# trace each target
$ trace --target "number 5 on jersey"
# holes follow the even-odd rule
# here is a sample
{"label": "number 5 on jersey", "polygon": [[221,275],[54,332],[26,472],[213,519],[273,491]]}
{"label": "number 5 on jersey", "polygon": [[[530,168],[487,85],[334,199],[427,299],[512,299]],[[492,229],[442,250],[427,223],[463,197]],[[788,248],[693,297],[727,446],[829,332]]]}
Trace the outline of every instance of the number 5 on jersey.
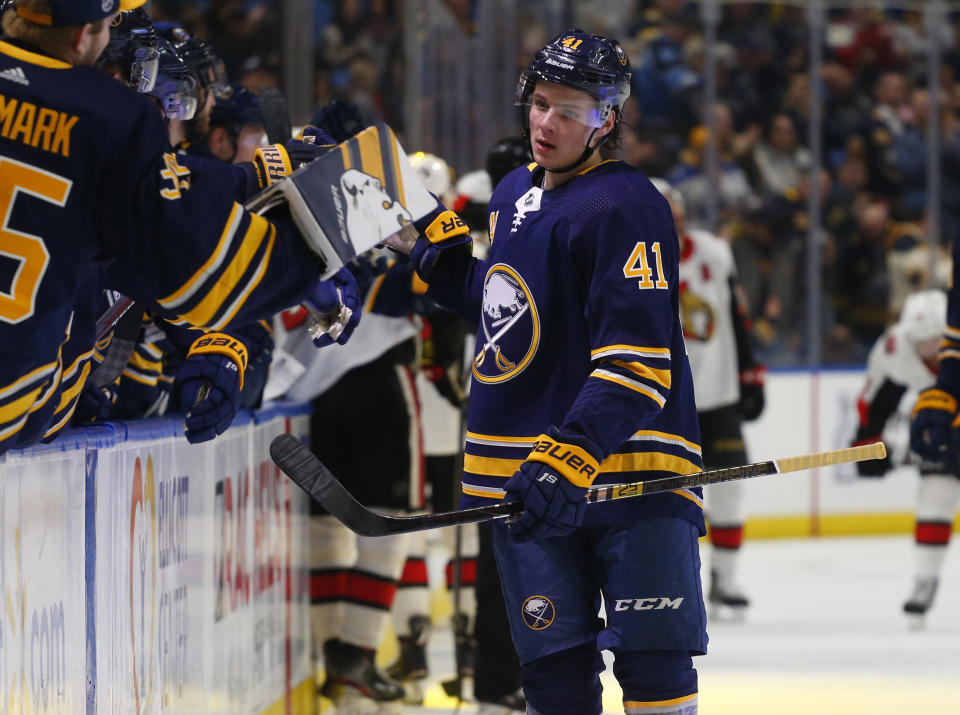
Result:
{"label": "number 5 on jersey", "polygon": [[653,272],[648,255],[646,242],[637,242],[635,246],[623,268],[624,277],[630,279],[638,278],[638,289],[668,289],[668,284],[665,278],[662,264],[660,243],[656,242],[651,245],[650,249],[655,258],[657,279],[653,281]]}

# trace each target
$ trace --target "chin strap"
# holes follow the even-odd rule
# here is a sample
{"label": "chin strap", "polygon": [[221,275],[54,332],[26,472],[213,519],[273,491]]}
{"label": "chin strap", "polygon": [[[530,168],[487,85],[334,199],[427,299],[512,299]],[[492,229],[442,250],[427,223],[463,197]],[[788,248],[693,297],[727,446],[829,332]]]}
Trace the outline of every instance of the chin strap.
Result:
{"label": "chin strap", "polygon": [[586,143],[585,147],[579,158],[573,162],[563,167],[552,169],[544,167],[545,171],[553,173],[565,173],[574,169],[586,161],[606,140],[609,134],[595,147],[591,148],[590,143],[598,128],[594,128]]}

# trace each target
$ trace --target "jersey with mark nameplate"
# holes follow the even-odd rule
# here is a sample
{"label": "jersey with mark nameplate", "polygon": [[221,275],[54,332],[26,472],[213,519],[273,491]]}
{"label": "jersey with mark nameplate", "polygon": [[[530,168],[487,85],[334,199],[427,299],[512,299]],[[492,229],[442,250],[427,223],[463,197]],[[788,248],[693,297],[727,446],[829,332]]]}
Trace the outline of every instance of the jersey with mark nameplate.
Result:
{"label": "jersey with mark nameplate", "polygon": [[104,288],[112,288],[147,304],[160,313],[214,329],[267,316],[299,301],[319,275],[313,256],[290,222],[271,222],[247,212],[235,201],[241,174],[228,165],[175,155],[169,146],[166,127],[155,103],[92,67],[74,67],[20,41],[4,38],[0,40],[0,249],[0,452],[29,445],[67,423],[82,389],[94,348],[96,305]]}
{"label": "jersey with mark nameplate", "polygon": [[[587,437],[604,452],[596,485],[641,480],[699,471],[702,463],[692,383],[679,320],[678,240],[667,202],[641,173],[619,161],[605,161],[549,191],[541,190],[543,171],[534,164],[518,168],[499,183],[488,206],[491,247],[487,261],[454,254],[433,272],[428,295],[473,322],[476,333],[464,466],[462,507],[475,506],[504,497],[503,484],[521,465],[537,437],[551,425]],[[598,504],[587,510],[586,523],[620,514],[681,516],[704,529],[700,488]]]}

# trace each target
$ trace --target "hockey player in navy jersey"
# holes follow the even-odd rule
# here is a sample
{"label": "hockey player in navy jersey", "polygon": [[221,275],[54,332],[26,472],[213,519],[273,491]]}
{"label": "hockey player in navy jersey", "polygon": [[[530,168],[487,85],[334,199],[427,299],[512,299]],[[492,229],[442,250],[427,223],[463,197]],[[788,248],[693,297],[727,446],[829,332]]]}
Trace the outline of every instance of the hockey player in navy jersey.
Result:
{"label": "hockey player in navy jersey", "polygon": [[[522,681],[530,712],[545,715],[591,715],[601,712],[600,649],[612,649],[626,713],[697,713],[697,678],[691,656],[706,652],[705,611],[701,594],[698,537],[705,533],[700,489],[587,506],[584,496],[589,485],[632,481],[700,470],[702,463],[693,387],[679,319],[678,240],[667,202],[644,176],[621,161],[603,160],[599,147],[619,137],[621,108],[629,92],[630,63],[618,42],[572,29],[539,50],[519,80],[516,97],[536,161],[509,174],[496,188],[488,206],[491,247],[487,260],[472,258],[467,226],[443,206],[416,226],[422,232],[410,256],[434,299],[473,322],[477,334],[466,438],[462,506],[505,500],[522,500],[525,511],[512,525],[494,525],[495,549],[514,641],[523,665]],[[606,609],[605,628],[596,619],[602,593]]]}
{"label": "hockey player in navy jersey", "polygon": [[17,0],[3,12],[3,34],[0,45],[0,214],[3,218],[0,239],[5,265],[0,274],[0,452],[34,443],[68,422],[88,374],[94,346],[95,305],[102,288],[110,287],[142,301],[156,311],[217,331],[229,325],[248,323],[301,301],[317,283],[318,269],[314,254],[290,221],[270,221],[247,212],[237,203],[243,174],[228,166],[178,157],[170,149],[163,120],[154,103],[92,67],[109,38],[109,23],[118,12],[142,5],[142,0]]}

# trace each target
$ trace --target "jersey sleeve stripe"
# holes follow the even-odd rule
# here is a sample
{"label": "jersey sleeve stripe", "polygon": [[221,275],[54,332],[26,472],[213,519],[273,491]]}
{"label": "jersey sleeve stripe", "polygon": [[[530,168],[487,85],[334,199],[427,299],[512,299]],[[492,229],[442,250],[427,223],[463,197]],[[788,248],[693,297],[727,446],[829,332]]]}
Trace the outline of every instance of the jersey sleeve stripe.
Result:
{"label": "jersey sleeve stripe", "polygon": [[71,402],[76,400],[79,395],[90,372],[91,368],[90,362],[86,362],[83,366],[81,373],[72,386],[62,391],[60,401],[54,413],[56,415],[62,410],[69,406]]}
{"label": "jersey sleeve stripe", "polygon": [[364,306],[364,312],[370,312],[386,278],[386,274],[382,274],[375,279],[368,292],[368,296]]}
{"label": "jersey sleeve stripe", "polygon": [[506,493],[504,489],[487,488],[483,488],[473,485],[461,484],[462,493],[472,496],[497,499],[499,500],[503,498]]}
{"label": "jersey sleeve stripe", "polygon": [[468,454],[464,454],[464,472],[479,474],[484,476],[510,478],[518,469],[525,459],[504,459],[488,457],[481,457]]}
{"label": "jersey sleeve stripe", "polygon": [[165,308],[174,309],[189,300],[208,278],[215,273],[229,251],[235,234],[245,214],[238,203],[235,203],[232,209],[217,245],[214,251],[204,264],[174,293],[158,302]]}
{"label": "jersey sleeve stripe", "polygon": [[609,456],[600,464],[600,473],[609,472],[660,471],[676,474],[687,474],[698,473],[702,470],[700,466],[691,461],[675,455],[658,452],[637,452],[633,453],[616,453]]}
{"label": "jersey sleeve stripe", "polygon": [[145,352],[146,345],[142,343],[136,347],[135,351],[131,355],[127,365],[140,370],[150,372],[159,372],[162,368],[162,362],[159,360],[150,360],[141,353]]}
{"label": "jersey sleeve stripe", "polygon": [[265,275],[276,239],[276,228],[269,224],[269,237],[262,257],[255,273],[237,298],[229,307],[223,317],[210,327],[214,330],[220,330],[230,322]]}
{"label": "jersey sleeve stripe", "polygon": [[591,350],[591,359],[595,360],[606,357],[621,356],[639,358],[656,358],[665,360],[669,362],[671,356],[669,348],[645,347],[640,347],[620,344],[603,347]]}
{"label": "jersey sleeve stripe", "polygon": [[946,338],[952,340],[960,342],[960,329],[949,325],[945,329],[945,334]]}
{"label": "jersey sleeve stripe", "polygon": [[618,360],[611,360],[611,364],[629,371],[640,377],[656,383],[669,390],[671,386],[671,374],[670,370],[652,368],[639,362],[629,362]]}
{"label": "jersey sleeve stripe", "polygon": [[66,425],[72,417],[76,409],[79,400],[74,400],[70,408],[59,421],[45,432],[44,437],[48,437],[54,435]]}
{"label": "jersey sleeve stripe", "polygon": [[596,369],[590,375],[590,377],[609,381],[645,395],[657,403],[661,408],[665,405],[666,397],[656,390],[644,384],[630,380],[618,374],[606,370]]}
{"label": "jersey sleeve stripe", "polygon": [[38,386],[28,392],[0,407],[0,425],[15,421],[25,414],[29,413],[31,408],[42,389],[42,386]]}
{"label": "jersey sleeve stripe", "polygon": [[644,431],[639,431],[632,436],[629,440],[636,442],[655,441],[681,447],[694,454],[698,457],[702,457],[702,447],[678,435],[663,432],[648,430]]}
{"label": "jersey sleeve stripe", "polygon": [[34,369],[30,372],[0,390],[0,401],[8,397],[23,389],[32,383],[44,379],[58,368],[60,362],[53,362]]}
{"label": "jersey sleeve stripe", "polygon": [[951,347],[947,349],[941,349],[938,356],[941,361],[948,359],[960,359],[960,348]]}
{"label": "jersey sleeve stripe", "polygon": [[481,434],[468,431],[466,434],[466,441],[479,444],[498,445],[514,447],[523,446],[532,449],[533,445],[536,440],[536,436],[520,437]]}
{"label": "jersey sleeve stripe", "polygon": [[131,379],[142,384],[150,386],[154,386],[157,384],[159,377],[156,372],[144,373],[132,368],[128,365],[121,373],[124,379]]}
{"label": "jersey sleeve stripe", "polygon": [[213,320],[222,307],[222,303],[226,300],[244,274],[257,251],[260,247],[270,225],[264,218],[251,214],[251,222],[237,250],[232,259],[200,301],[190,310],[184,313],[180,313],[180,317],[192,324],[213,327]]}

